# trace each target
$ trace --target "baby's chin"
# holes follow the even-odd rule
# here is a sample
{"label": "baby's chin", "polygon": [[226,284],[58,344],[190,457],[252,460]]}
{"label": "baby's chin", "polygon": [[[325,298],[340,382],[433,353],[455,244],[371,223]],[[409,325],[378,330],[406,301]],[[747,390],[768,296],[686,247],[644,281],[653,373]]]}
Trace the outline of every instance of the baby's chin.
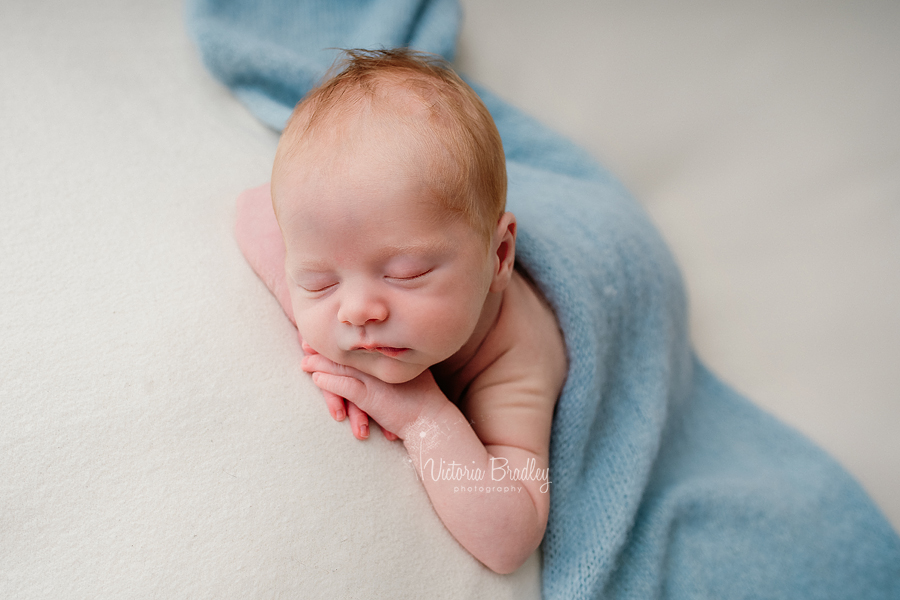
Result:
{"label": "baby's chin", "polygon": [[406,364],[401,366],[393,365],[367,365],[360,370],[386,383],[395,385],[406,383],[413,380],[428,368],[423,366]]}
{"label": "baby's chin", "polygon": [[406,383],[413,380],[424,372],[429,366],[408,363],[389,357],[374,355],[366,355],[362,357],[352,355],[345,358],[346,362],[344,363],[384,382],[393,385]]}
{"label": "baby's chin", "polygon": [[332,346],[319,349],[310,344],[313,350],[335,363],[353,368],[386,383],[395,385],[410,382],[428,369],[430,365],[407,362],[375,352],[371,353],[365,353],[358,351],[344,351]]}

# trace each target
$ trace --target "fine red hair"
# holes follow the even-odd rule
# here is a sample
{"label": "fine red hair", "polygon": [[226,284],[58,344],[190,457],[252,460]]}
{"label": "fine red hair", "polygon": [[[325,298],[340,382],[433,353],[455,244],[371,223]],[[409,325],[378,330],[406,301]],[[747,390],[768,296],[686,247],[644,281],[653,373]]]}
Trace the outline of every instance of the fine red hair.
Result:
{"label": "fine red hair", "polygon": [[490,113],[476,93],[440,57],[404,48],[381,50],[345,50],[343,58],[331,69],[322,83],[308,94],[295,108],[281,138],[273,171],[273,181],[282,164],[314,144],[317,133],[338,123],[348,116],[367,110],[379,118],[395,119],[397,127],[409,132],[409,140],[418,155],[427,162],[421,175],[443,207],[464,218],[488,240],[505,208],[507,185],[505,161],[501,139]]}

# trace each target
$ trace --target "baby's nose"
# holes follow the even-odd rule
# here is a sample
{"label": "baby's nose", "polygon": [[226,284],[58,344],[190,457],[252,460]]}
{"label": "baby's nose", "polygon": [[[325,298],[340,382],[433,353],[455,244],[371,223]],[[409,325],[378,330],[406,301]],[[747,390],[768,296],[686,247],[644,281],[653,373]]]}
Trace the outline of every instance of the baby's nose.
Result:
{"label": "baby's nose", "polygon": [[338,313],[338,320],[343,323],[355,326],[362,326],[382,322],[387,319],[389,312],[386,304],[382,301],[376,298],[357,295],[342,302]]}

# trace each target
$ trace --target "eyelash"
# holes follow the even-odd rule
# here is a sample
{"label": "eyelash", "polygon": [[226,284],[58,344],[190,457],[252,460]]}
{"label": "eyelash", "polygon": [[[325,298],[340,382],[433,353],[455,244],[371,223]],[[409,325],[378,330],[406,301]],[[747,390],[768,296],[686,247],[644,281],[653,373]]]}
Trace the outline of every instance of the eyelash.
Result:
{"label": "eyelash", "polygon": [[[408,281],[412,281],[422,277],[432,272],[434,268],[432,268],[415,275],[407,277],[395,277],[385,276],[386,279],[405,282]],[[338,284],[333,284],[317,289],[311,289],[299,286],[308,293],[315,294],[324,292]]]}
{"label": "eyelash", "polygon": [[326,291],[331,288],[337,284],[333,284],[317,289],[309,289],[305,287],[301,286],[298,287],[300,287],[304,290],[309,293],[320,293]]}
{"label": "eyelash", "polygon": [[411,281],[422,277],[428,274],[433,271],[433,269],[429,269],[418,274],[408,277],[385,277],[389,279],[401,281]]}

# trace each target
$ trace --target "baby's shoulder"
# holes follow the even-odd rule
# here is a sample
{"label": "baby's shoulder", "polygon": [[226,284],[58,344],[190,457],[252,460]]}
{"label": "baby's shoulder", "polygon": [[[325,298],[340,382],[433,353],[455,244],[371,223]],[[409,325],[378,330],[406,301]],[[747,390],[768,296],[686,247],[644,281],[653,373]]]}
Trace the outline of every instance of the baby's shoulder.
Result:
{"label": "baby's shoulder", "polygon": [[473,424],[480,438],[486,443],[501,443],[497,436],[503,437],[502,430],[511,431],[519,426],[548,438],[554,408],[565,380],[567,369],[566,351],[563,337],[553,310],[534,285],[518,272],[514,272],[509,285],[505,291],[497,320],[479,352],[483,367],[469,385],[459,406]]}
{"label": "baby's shoulder", "polygon": [[495,330],[499,345],[508,347],[506,358],[511,364],[505,365],[508,369],[514,365],[536,375],[547,378],[547,383],[557,391],[557,397],[564,381],[567,368],[566,349],[562,333],[554,311],[533,282],[525,275],[515,270],[504,296]]}

